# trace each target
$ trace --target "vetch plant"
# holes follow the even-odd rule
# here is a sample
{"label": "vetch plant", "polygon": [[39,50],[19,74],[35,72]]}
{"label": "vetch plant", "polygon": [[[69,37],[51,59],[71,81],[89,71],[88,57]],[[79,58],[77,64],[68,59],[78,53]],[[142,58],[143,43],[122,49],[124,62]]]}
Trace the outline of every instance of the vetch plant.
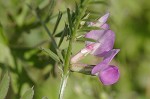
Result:
{"label": "vetch plant", "polygon": [[[62,15],[61,11],[58,15],[56,23],[57,23],[54,27],[53,33],[51,33],[45,23],[41,18],[38,12],[39,9],[34,10],[34,13],[38,19],[41,24],[44,28],[48,34],[50,38],[55,51],[54,52],[48,49],[42,48],[42,50],[46,52],[50,57],[54,59],[59,66],[59,68],[62,72],[61,78],[61,82],[60,86],[59,95],[58,99],[63,99],[64,94],[67,83],[67,81],[69,77],[70,71],[79,72],[90,75],[97,75],[101,81],[104,85],[109,85],[113,84],[118,81],[119,77],[119,72],[118,67],[109,64],[114,57],[119,51],[119,49],[113,49],[113,47],[115,39],[115,35],[113,31],[109,29],[109,25],[106,22],[109,16],[109,12],[103,16],[96,22],[88,22],[84,19],[88,19],[89,13],[87,13],[87,6],[93,2],[95,1],[90,0],[80,0],[82,1],[78,4],[76,4],[76,6],[75,11],[71,12],[69,8],[67,8],[67,13],[68,23],[65,24],[64,29],[63,31],[57,34],[55,34],[62,16]],[[88,64],[79,63],[80,60],[84,58],[87,54],[91,54],[95,56],[102,57],[104,60],[95,66]],[[85,43],[85,48],[83,48],[80,52],[73,56],[72,55],[72,50],[73,42],[74,42],[79,39],[82,39]],[[60,48],[63,41],[66,36],[68,43],[67,50],[61,49]],[[84,35],[79,33],[79,31],[85,30],[84,29],[89,31],[84,34]],[[54,36],[60,37],[58,44],[55,40]],[[31,6],[28,7],[32,8]]]}
{"label": "vetch plant", "polygon": [[[93,75],[97,75],[102,83],[105,85],[110,85],[116,83],[118,81],[120,74],[119,75],[119,70],[117,66],[109,65],[109,64],[114,57],[120,50],[121,49],[113,49],[113,47],[115,39],[115,34],[111,29],[110,31],[109,26],[110,25],[106,24],[107,19],[109,15],[109,13],[107,13],[99,19],[97,23],[90,22],[90,25],[88,26],[95,26],[103,28],[100,30],[92,30],[84,35],[86,36],[84,37],[89,38],[95,40],[95,42],[87,41],[85,42],[86,46],[84,49],[83,49],[73,57],[72,57],[71,61],[73,65],[83,58],[89,53],[96,56],[104,58],[102,59],[104,60],[95,66],[91,68],[91,74]],[[79,70],[75,68],[79,66],[72,65],[72,69],[74,72],[74,69],[79,71]],[[80,68],[81,70],[83,65],[83,67],[83,68],[87,68],[85,67],[89,65],[81,64],[82,66]]]}
{"label": "vetch plant", "polygon": [[[46,81],[49,76],[49,71],[53,72],[52,76],[56,77],[55,67],[58,66],[59,71],[61,75],[60,89],[58,99],[63,99],[69,76],[71,72],[77,72],[92,76],[97,76],[103,85],[111,85],[117,82],[120,75],[119,69],[116,65],[111,65],[111,61],[120,50],[121,49],[113,49],[114,44],[115,40],[115,34],[110,28],[107,22],[107,20],[110,14],[107,13],[96,21],[91,21],[89,16],[93,14],[88,11],[88,6],[93,4],[98,3],[98,1],[92,0],[80,0],[80,2],[76,3],[74,11],[69,9],[71,8],[67,8],[64,12],[59,11],[58,15],[53,15],[55,3],[55,0],[50,0],[49,4],[43,3],[36,7],[32,6],[32,3],[28,2],[25,3],[25,7],[19,7],[18,14],[13,14],[19,17],[8,15],[13,24],[15,24],[15,29],[14,33],[19,33],[19,36],[14,35],[14,37],[12,36],[14,43],[6,44],[10,41],[6,39],[1,30],[0,35],[2,39],[2,45],[8,46],[8,51],[12,52],[12,64],[5,65],[1,64],[2,69],[8,68],[9,74],[7,71],[0,83],[0,99],[4,99],[7,98],[7,92],[8,94],[9,85],[13,90],[14,96],[21,99],[31,99],[35,98],[34,95],[34,87],[30,88],[28,87],[34,83],[36,88],[36,85],[39,80],[40,75],[42,82]],[[20,39],[27,37],[26,41],[27,40],[32,38],[28,38],[28,36],[20,36],[20,32],[23,33],[26,31],[31,32],[32,29],[38,29],[40,26],[44,28],[45,31],[48,35],[50,39],[43,42],[39,41],[40,43],[35,46],[31,47],[24,42],[20,41]],[[91,64],[83,64],[80,60],[86,57],[87,53],[100,58],[104,59],[95,65]],[[76,54],[72,55],[73,46],[74,42],[80,41],[79,40],[84,42],[86,46]],[[67,19],[62,30],[58,34],[57,31],[59,24],[63,21],[61,21],[63,14],[67,14]],[[55,20],[51,19],[56,19],[53,29],[49,30],[50,28],[46,25],[50,22]],[[46,63],[48,59],[43,53],[38,54],[41,50],[50,56],[53,61]],[[27,14],[29,11],[33,11],[33,15],[29,21],[25,22],[24,20],[31,16]],[[65,43],[67,46],[66,48],[62,47],[64,39],[66,39]],[[29,89],[26,91],[24,91],[24,85]],[[39,36],[32,39],[38,38],[42,34],[35,34]],[[42,45],[47,47],[51,49],[42,48]],[[47,68],[45,67],[52,64],[51,68]],[[24,44],[29,46],[20,46],[20,44]],[[49,6],[49,12],[45,9]],[[4,57],[4,58],[7,64],[7,58]],[[40,47],[40,51],[35,48]],[[46,15],[43,15],[43,12],[46,12]],[[31,40],[30,44],[35,40]],[[26,86],[27,81],[29,86]],[[2,28],[0,24],[0,31]],[[18,46],[12,46],[13,44],[16,45]],[[100,3],[104,3],[102,0]],[[35,73],[32,71],[37,71]],[[46,97],[41,98],[46,99]],[[26,34],[30,35],[31,33]],[[57,40],[55,39],[57,36]],[[49,43],[51,44],[44,44]],[[24,94],[21,93],[24,92]]]}

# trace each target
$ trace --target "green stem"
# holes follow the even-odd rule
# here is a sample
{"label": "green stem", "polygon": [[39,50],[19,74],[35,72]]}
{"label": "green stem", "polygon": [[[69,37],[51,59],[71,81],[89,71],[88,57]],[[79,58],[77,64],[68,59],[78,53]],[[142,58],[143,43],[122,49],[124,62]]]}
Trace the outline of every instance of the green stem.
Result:
{"label": "green stem", "polygon": [[61,82],[61,84],[59,94],[59,98],[57,99],[63,99],[64,93],[65,88],[68,80],[69,75],[69,71],[68,74],[62,77]]}
{"label": "green stem", "polygon": [[80,24],[81,19],[84,14],[86,10],[87,4],[89,1],[90,0],[85,0],[81,6],[80,14],[77,16],[76,21],[74,26],[75,26],[72,32],[72,35],[70,39],[68,49],[67,50],[67,54],[65,60],[64,71],[64,75],[69,71],[70,61],[72,48],[72,44],[75,38],[77,30]]}
{"label": "green stem", "polygon": [[73,29],[71,26],[72,30],[72,33],[70,34],[72,34],[70,39],[68,47],[67,52],[65,59],[65,61],[63,71],[63,75],[60,89],[59,98],[57,99],[63,99],[64,92],[67,82],[69,75],[70,70],[69,72],[70,61],[72,48],[72,44],[75,39],[76,34],[81,21],[82,17],[84,14],[86,10],[87,4],[89,1],[90,0],[84,0],[84,1],[80,7],[80,9],[79,14],[76,18],[75,24]]}

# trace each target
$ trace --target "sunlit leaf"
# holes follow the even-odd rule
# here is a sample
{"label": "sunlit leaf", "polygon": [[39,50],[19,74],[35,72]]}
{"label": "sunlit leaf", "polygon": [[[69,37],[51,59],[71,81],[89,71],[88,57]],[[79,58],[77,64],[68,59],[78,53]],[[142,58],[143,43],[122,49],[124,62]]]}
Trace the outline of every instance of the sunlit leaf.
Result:
{"label": "sunlit leaf", "polygon": [[57,62],[60,62],[60,60],[58,56],[53,52],[49,49],[43,48],[41,49],[45,52],[53,59]]}
{"label": "sunlit leaf", "polygon": [[33,99],[34,92],[33,88],[31,88],[27,90],[20,99]]}
{"label": "sunlit leaf", "polygon": [[2,79],[1,83],[0,84],[0,99],[5,99],[6,96],[9,88],[10,78],[8,74],[8,73],[7,71]]}
{"label": "sunlit leaf", "polygon": [[93,27],[85,27],[80,29],[79,32],[87,32],[93,30],[99,30],[101,28],[97,27],[91,26]]}
{"label": "sunlit leaf", "polygon": [[94,42],[98,42],[95,40],[90,38],[80,37],[82,38],[77,38],[77,41],[87,41]]}

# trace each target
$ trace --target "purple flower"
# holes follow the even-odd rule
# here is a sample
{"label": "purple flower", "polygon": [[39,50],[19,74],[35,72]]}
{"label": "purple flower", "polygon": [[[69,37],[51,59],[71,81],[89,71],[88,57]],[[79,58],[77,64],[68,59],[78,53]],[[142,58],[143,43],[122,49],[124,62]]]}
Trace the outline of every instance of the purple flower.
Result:
{"label": "purple flower", "polygon": [[118,80],[120,75],[119,70],[117,66],[109,65],[109,64],[114,57],[120,50],[121,49],[113,49],[115,38],[115,34],[111,29],[110,31],[109,26],[106,22],[109,16],[109,13],[108,13],[103,16],[95,23],[92,22],[88,25],[91,26],[95,26],[103,28],[100,30],[93,30],[89,32],[85,35],[86,38],[90,38],[96,40],[96,42],[87,41],[85,42],[86,46],[84,49],[83,49],[71,59],[71,63],[75,63],[82,59],[85,56],[90,53],[90,54],[100,57],[104,58],[103,59],[103,61],[98,64],[92,69],[91,74],[93,75],[97,75],[102,83],[105,85],[110,85],[116,83]]}
{"label": "purple flower", "polygon": [[93,30],[91,31],[85,35],[86,38],[90,38],[95,40],[98,42],[92,42],[88,41],[84,42],[86,43],[86,46],[88,49],[90,45],[91,51],[92,49],[91,54],[98,56],[102,56],[107,52],[111,50],[113,48],[115,39],[115,35],[113,31],[111,30]]}
{"label": "purple flower", "polygon": [[103,61],[101,62],[93,68],[91,73],[94,75],[97,75],[102,83],[105,85],[110,85],[116,83],[118,80],[120,75],[119,70],[117,66],[109,65],[109,64],[114,57],[120,50],[118,49],[113,49],[115,38],[115,33],[111,30],[109,30],[109,26],[106,22],[108,18],[109,14],[110,13],[107,13],[98,20],[98,22],[89,24],[92,26],[102,27],[102,30],[93,30],[89,32],[85,35],[86,38],[90,38],[95,40],[98,42],[92,42],[88,41],[84,42],[86,43],[86,47],[87,49],[91,49],[90,54],[94,54],[92,55],[103,57]]}
{"label": "purple flower", "polygon": [[110,85],[116,83],[118,80],[120,75],[119,70],[117,66],[109,65],[109,64],[114,57],[120,50],[121,49],[114,49],[109,51],[105,54],[105,55],[103,59],[103,61],[98,64],[93,68],[91,73],[94,75],[97,75],[102,83],[105,85]]}
{"label": "purple flower", "polygon": [[101,71],[98,75],[99,78],[101,82],[105,85],[110,85],[116,83],[118,81],[119,77],[120,76],[118,67],[111,65],[108,66],[108,67]]}

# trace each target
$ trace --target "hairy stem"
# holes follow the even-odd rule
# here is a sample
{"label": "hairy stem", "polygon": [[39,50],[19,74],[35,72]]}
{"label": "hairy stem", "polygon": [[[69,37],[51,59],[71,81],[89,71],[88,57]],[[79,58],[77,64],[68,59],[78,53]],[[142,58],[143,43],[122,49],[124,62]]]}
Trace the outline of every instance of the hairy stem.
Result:
{"label": "hairy stem", "polygon": [[59,94],[59,98],[57,99],[63,99],[65,87],[66,87],[67,82],[69,75],[69,71],[67,75],[62,77],[61,82]]}
{"label": "hairy stem", "polygon": [[68,72],[70,63],[71,54],[72,48],[72,44],[74,40],[79,26],[81,21],[82,16],[84,15],[86,10],[87,4],[89,0],[84,0],[83,5],[82,3],[80,10],[81,8],[80,13],[76,18],[75,24],[73,29],[72,34],[70,39],[69,44],[67,51],[67,54],[65,60],[64,71],[64,75]]}
{"label": "hairy stem", "polygon": [[70,34],[72,34],[70,39],[69,42],[69,43],[66,56],[65,57],[65,61],[63,70],[63,74],[61,86],[60,88],[59,99],[63,99],[63,97],[65,89],[67,82],[67,80],[69,76],[69,71],[70,73],[69,69],[71,56],[72,48],[72,44],[75,39],[76,35],[78,29],[82,18],[85,13],[87,5],[88,5],[89,0],[84,0],[81,5],[79,9],[80,9],[79,13],[76,18],[75,23],[74,24],[76,25],[72,25],[75,27],[71,27],[72,29],[72,33]]}

